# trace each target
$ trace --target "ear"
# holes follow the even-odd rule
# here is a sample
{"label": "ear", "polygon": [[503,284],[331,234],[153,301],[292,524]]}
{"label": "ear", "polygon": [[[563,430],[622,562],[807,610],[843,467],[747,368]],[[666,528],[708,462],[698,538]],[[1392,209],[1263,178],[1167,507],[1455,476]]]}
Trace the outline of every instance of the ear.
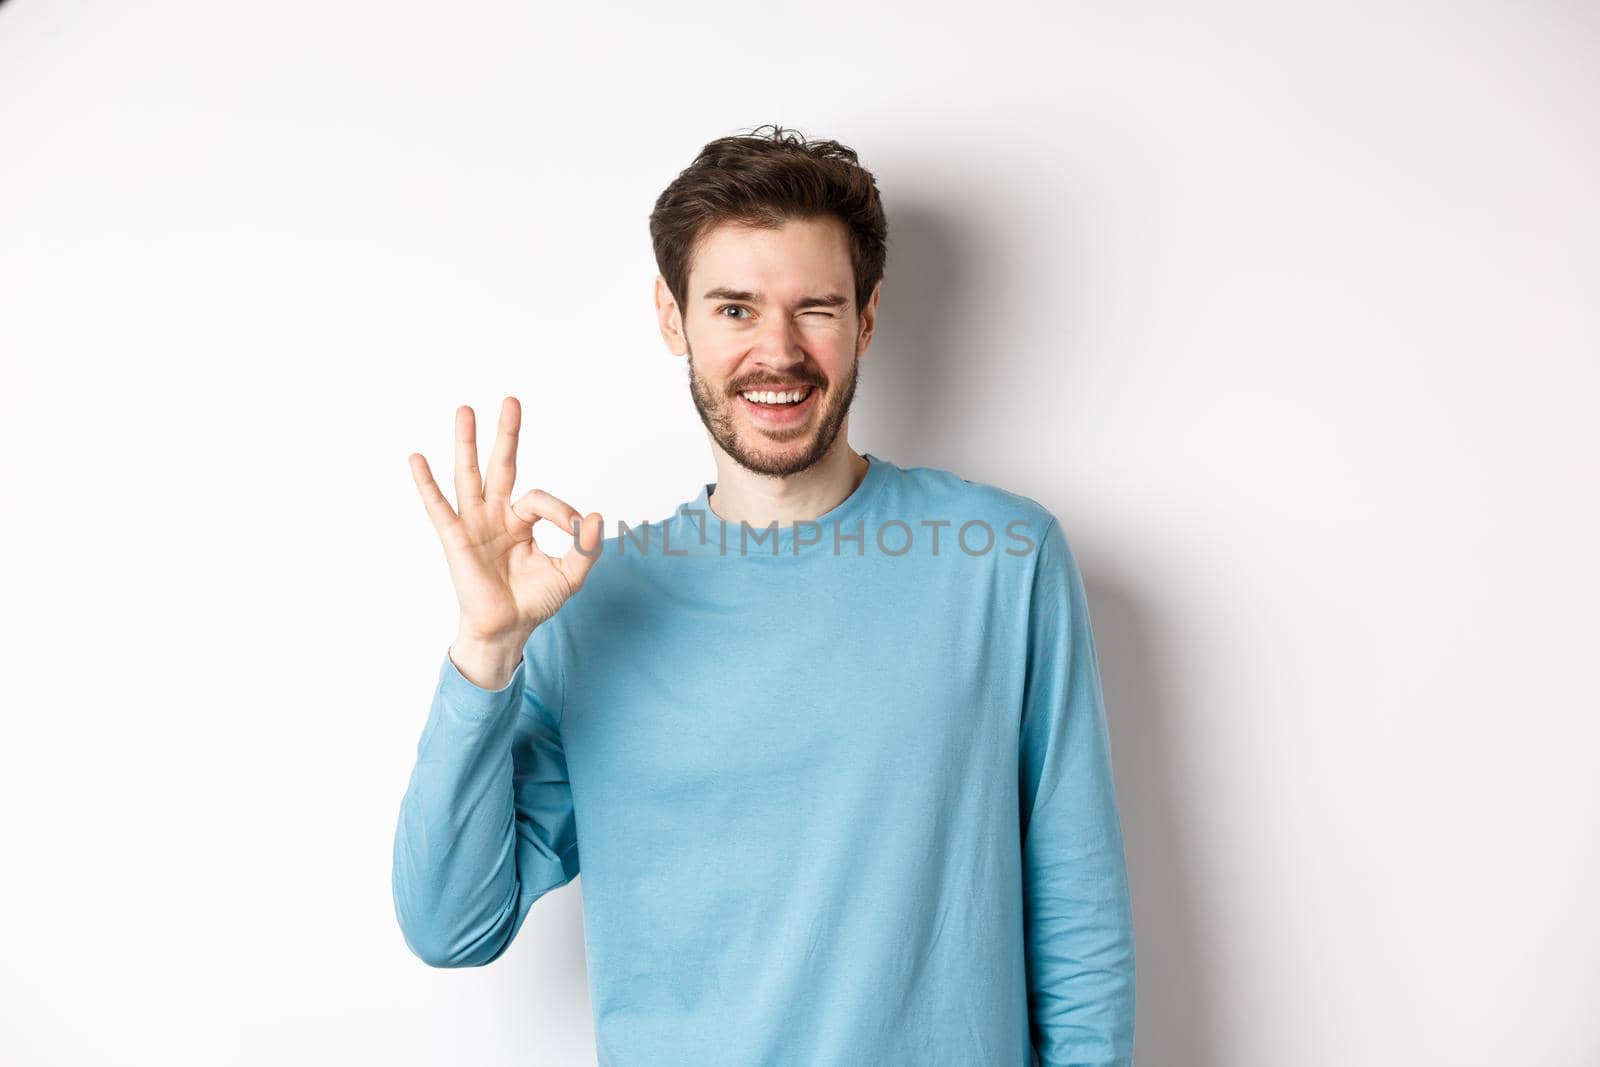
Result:
{"label": "ear", "polygon": [[658,324],[663,340],[672,354],[682,357],[686,355],[688,347],[685,337],[681,311],[664,278],[658,273],[654,283],[654,300],[657,312]]}
{"label": "ear", "polygon": [[875,325],[879,296],[882,285],[882,278],[874,287],[865,307],[861,309],[859,316],[859,330],[857,344],[857,358],[864,356],[870,344]]}

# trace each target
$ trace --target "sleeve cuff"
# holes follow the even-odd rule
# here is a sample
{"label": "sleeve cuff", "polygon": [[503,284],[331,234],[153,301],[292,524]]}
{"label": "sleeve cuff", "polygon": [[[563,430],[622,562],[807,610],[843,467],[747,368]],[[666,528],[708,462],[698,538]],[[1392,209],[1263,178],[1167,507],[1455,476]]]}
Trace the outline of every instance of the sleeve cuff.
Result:
{"label": "sleeve cuff", "polygon": [[452,709],[465,716],[476,718],[493,718],[519,699],[524,682],[526,657],[520,658],[510,679],[504,687],[496,690],[484,689],[466,678],[452,660],[447,646],[438,680],[438,693]]}

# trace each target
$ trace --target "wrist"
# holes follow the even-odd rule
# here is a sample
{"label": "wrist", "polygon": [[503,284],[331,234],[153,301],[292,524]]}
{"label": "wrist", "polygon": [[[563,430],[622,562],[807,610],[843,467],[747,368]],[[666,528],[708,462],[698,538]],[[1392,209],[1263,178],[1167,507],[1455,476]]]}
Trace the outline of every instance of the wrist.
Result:
{"label": "wrist", "polygon": [[485,637],[463,630],[459,631],[449,650],[449,655],[459,672],[469,681],[481,688],[492,691],[502,689],[509,683],[521,660],[526,637],[506,636]]}

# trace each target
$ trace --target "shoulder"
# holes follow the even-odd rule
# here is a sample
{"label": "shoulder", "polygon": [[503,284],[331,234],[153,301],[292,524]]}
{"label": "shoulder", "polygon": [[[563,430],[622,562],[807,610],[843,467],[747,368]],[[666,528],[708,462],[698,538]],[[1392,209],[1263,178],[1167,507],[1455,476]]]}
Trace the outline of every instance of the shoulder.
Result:
{"label": "shoulder", "polygon": [[929,466],[895,467],[895,488],[902,510],[916,512],[927,521],[948,521],[953,529],[969,523],[980,523],[988,526],[999,536],[1030,541],[1036,546],[1042,544],[1053,529],[1059,532],[1059,524],[1054,514],[1038,500],[989,482],[965,477],[951,470]]}

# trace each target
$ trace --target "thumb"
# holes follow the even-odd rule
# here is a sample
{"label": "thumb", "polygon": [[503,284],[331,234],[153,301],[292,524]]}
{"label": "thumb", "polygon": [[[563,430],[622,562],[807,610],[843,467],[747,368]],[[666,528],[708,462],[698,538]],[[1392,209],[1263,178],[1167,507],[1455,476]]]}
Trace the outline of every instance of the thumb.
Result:
{"label": "thumb", "polygon": [[574,590],[581,587],[588,574],[601,554],[603,546],[604,518],[599,512],[583,516],[573,543],[567,553],[556,562]]}

